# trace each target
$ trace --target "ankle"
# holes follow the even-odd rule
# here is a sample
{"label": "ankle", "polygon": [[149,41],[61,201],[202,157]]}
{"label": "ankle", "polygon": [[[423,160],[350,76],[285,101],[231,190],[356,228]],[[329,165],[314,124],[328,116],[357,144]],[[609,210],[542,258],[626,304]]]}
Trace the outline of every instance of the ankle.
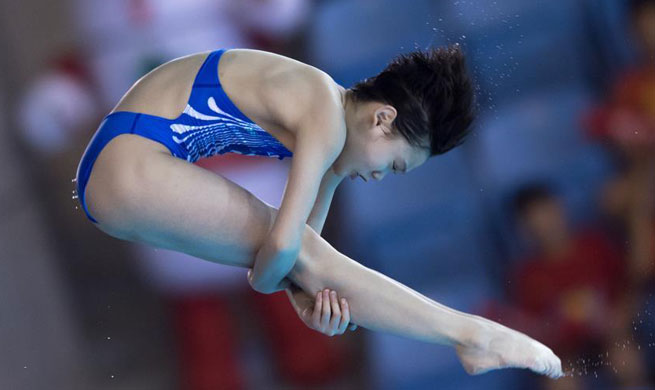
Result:
{"label": "ankle", "polygon": [[474,315],[465,314],[458,327],[457,325],[458,335],[455,344],[467,347],[474,348],[486,349],[490,341],[493,330],[489,321],[481,317]]}

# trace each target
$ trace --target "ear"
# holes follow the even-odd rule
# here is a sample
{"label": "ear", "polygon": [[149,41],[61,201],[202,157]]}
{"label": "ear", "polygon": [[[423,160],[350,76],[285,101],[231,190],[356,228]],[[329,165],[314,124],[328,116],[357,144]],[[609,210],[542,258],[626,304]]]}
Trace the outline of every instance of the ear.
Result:
{"label": "ear", "polygon": [[380,105],[375,111],[375,125],[378,126],[382,124],[390,128],[393,121],[397,115],[397,111],[393,106],[389,105]]}

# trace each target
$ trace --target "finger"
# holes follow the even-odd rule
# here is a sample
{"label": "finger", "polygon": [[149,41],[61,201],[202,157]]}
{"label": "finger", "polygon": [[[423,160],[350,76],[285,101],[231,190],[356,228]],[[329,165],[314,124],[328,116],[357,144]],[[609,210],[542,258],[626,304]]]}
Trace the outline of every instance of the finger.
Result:
{"label": "finger", "polygon": [[342,317],[341,320],[339,327],[339,331],[343,334],[346,330],[350,321],[350,317],[349,306],[347,301],[345,298],[341,298]]}
{"label": "finger", "polygon": [[355,324],[351,324],[349,328],[350,331],[354,331],[359,327]]}
{"label": "finger", "polygon": [[325,289],[322,294],[322,303],[323,301],[322,309],[321,326],[323,330],[329,326],[329,322],[331,315],[331,308],[329,300],[329,290]]}
{"label": "finger", "polygon": [[319,329],[320,327],[320,320],[322,304],[322,293],[320,290],[316,295],[314,309],[312,315],[312,324],[315,329]]}
{"label": "finger", "polygon": [[342,316],[341,308],[340,307],[338,297],[336,291],[330,291],[330,300],[332,312],[332,316],[330,322],[330,329],[335,332],[338,333],[340,327],[340,323]]}

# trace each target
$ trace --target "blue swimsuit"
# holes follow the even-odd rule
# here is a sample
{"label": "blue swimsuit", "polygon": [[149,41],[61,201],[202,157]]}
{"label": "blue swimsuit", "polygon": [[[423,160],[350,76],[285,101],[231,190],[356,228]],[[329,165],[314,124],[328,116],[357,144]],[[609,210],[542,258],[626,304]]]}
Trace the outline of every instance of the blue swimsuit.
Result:
{"label": "blue swimsuit", "polygon": [[105,117],[85,150],[77,170],[77,191],[81,205],[88,218],[93,222],[98,223],[89,213],[85,201],[85,189],[94,163],[102,148],[114,137],[126,133],[139,135],[161,143],[169,149],[173,156],[193,162],[199,159],[230,152],[248,155],[257,155],[282,158],[292,156],[291,152],[275,138],[247,117],[237,108],[224,91],[218,77],[218,62],[225,49],[213,52],[207,57],[196,76],[188,102],[183,112],[174,120],[146,114],[123,111],[114,112]]}

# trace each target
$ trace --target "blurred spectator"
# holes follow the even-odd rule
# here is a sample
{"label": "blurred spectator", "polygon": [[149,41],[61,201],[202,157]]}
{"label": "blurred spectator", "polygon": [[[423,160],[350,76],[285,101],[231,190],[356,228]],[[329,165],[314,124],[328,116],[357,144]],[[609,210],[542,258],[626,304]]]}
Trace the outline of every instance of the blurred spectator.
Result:
{"label": "blurred spectator", "polygon": [[621,161],[618,175],[607,184],[603,199],[603,206],[609,214],[620,219],[631,244],[629,248],[631,265],[630,269],[632,277],[636,283],[642,286],[655,275],[655,214],[653,210],[655,199],[655,0],[633,0],[631,10],[631,25],[640,60],[635,66],[621,74],[614,83],[612,90],[605,102],[585,117],[591,135],[606,141],[608,145],[615,149]]}
{"label": "blurred spectator", "polygon": [[652,158],[655,147],[655,0],[633,0],[631,11],[631,26],[639,56],[636,64],[623,72],[617,77],[605,102],[589,114],[586,119],[588,128],[593,136],[607,140],[621,152],[629,165],[639,165]]}
{"label": "blurred spectator", "polygon": [[[583,388],[579,375],[590,374],[589,369],[611,375],[622,385],[637,385],[646,383],[646,372],[643,359],[637,350],[618,343],[630,336],[632,306],[628,305],[632,294],[627,285],[625,263],[620,251],[603,231],[592,226],[573,229],[569,222],[561,199],[546,184],[528,184],[518,190],[512,199],[511,206],[522,235],[530,245],[531,251],[509,271],[511,284],[508,290],[509,307],[495,307],[493,316],[502,316],[508,325],[523,331],[550,346],[562,359],[565,370],[572,370],[571,375],[558,381],[544,381],[545,388]],[[590,365],[584,364],[584,360],[603,356]],[[616,368],[610,371],[605,366]]]}
{"label": "blurred spectator", "polygon": [[75,140],[81,137],[81,133],[99,116],[99,110],[96,91],[92,86],[89,74],[79,53],[71,50],[60,54],[48,67],[32,81],[21,98],[18,107],[18,118],[21,124],[20,133],[28,145],[40,154],[50,155],[69,151]]}
{"label": "blurred spectator", "polygon": [[78,35],[84,37],[82,42],[86,51],[89,68],[99,84],[102,101],[105,106],[113,106],[135,81],[153,67],[166,61],[193,53],[221,48],[247,47],[262,48],[262,44],[281,48],[293,38],[305,21],[311,4],[308,0],[187,0],[182,2],[174,0],[74,0],[72,9]]}
{"label": "blurred spectator", "polygon": [[[655,324],[648,306],[655,290],[655,0],[632,0],[630,10],[630,25],[638,55],[638,62],[618,76],[606,100],[585,118],[590,135],[604,141],[615,151],[619,161],[618,174],[606,184],[602,197],[602,205],[605,211],[617,224],[626,244],[630,290],[634,292],[630,312],[639,316],[643,313],[646,321],[635,317],[633,321],[638,343],[652,346]],[[651,367],[655,362],[655,353],[650,347],[646,351]],[[655,374],[651,372],[651,379],[655,381]]]}

